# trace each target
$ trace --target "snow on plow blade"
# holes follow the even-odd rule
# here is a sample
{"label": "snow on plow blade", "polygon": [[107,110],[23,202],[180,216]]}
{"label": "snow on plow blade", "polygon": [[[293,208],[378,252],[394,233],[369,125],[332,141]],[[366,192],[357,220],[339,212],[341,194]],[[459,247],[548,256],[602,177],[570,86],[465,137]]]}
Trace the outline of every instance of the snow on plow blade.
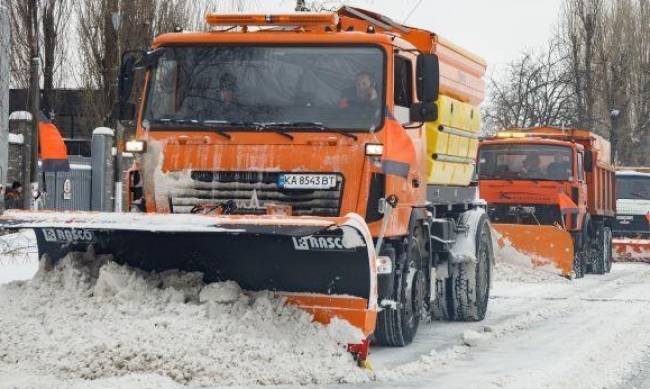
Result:
{"label": "snow on plow blade", "polygon": [[614,260],[617,262],[641,262],[650,263],[650,239],[615,238],[612,243],[614,251]]}
{"label": "snow on plow blade", "polygon": [[508,262],[513,262],[518,265],[531,266],[543,270],[561,274],[567,276],[572,272],[574,256],[573,241],[571,235],[566,231],[554,226],[510,224],[492,224],[497,233],[497,243],[501,259]]}
{"label": "snow on plow blade", "polygon": [[222,216],[158,214],[67,212],[69,213],[8,211],[0,217],[0,228],[17,229],[30,228],[35,230],[40,256],[47,254],[54,263],[72,251],[86,251],[91,245],[97,254],[112,254],[114,261],[149,271],[163,271],[172,269],[203,272],[205,282],[232,280],[237,282],[245,291],[269,290],[286,297],[287,302],[301,307],[313,313],[315,320],[327,324],[334,316],[346,319],[367,336],[374,330],[376,317],[376,265],[372,239],[364,221],[356,213],[340,218],[281,217],[273,216]]}

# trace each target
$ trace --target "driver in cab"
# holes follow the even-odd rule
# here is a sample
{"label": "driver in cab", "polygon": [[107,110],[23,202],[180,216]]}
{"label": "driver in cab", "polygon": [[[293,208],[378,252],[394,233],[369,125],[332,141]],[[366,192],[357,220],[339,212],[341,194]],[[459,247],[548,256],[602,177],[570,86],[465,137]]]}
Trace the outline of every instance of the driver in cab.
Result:
{"label": "driver in cab", "polygon": [[527,156],[523,162],[522,171],[521,169],[521,174],[527,177],[533,177],[540,178],[545,174],[541,168],[541,161],[539,155],[533,154]]}
{"label": "driver in cab", "polygon": [[377,91],[376,82],[372,74],[363,70],[362,72],[358,73],[355,79],[355,86],[353,91],[351,87],[345,91],[344,96],[339,103],[339,108],[348,108],[352,107],[363,108],[376,108],[379,104],[379,95]]}

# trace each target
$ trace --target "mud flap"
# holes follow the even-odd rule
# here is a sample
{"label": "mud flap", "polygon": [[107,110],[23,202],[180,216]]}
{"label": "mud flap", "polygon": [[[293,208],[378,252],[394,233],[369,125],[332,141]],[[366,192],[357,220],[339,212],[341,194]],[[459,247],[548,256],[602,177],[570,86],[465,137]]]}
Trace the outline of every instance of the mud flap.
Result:
{"label": "mud flap", "polygon": [[205,282],[234,280],[246,291],[270,290],[286,297],[288,303],[297,305],[313,313],[316,320],[326,323],[335,315],[349,321],[367,336],[374,330],[376,315],[376,266],[373,242],[365,223],[356,213],[340,218],[306,218],[302,217],[174,215],[118,214],[74,212],[68,213],[10,211],[0,216],[0,228],[18,229],[27,228],[35,229],[40,256],[47,254],[54,263],[71,251],[86,251],[90,245],[97,254],[112,254],[114,261],[149,271],[159,272],[172,269],[203,273]]}
{"label": "mud flap", "polygon": [[572,272],[574,257],[573,241],[569,232],[554,226],[509,224],[493,224],[497,247],[497,260],[530,267],[532,264],[534,268],[568,276]]}
{"label": "mud flap", "polygon": [[650,263],[650,239],[615,238],[612,242],[614,254],[614,260],[617,262],[641,262]]}

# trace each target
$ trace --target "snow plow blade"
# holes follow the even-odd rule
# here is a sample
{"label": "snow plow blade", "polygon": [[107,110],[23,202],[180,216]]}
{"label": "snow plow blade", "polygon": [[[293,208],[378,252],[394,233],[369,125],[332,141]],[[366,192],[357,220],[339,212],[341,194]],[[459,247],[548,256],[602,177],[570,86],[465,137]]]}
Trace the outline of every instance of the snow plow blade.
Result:
{"label": "snow plow blade", "polygon": [[493,224],[493,228],[497,231],[497,242],[501,260],[519,265],[532,266],[536,269],[557,273],[568,277],[573,270],[574,252],[572,237],[568,232],[555,226],[511,224]]}
{"label": "snow plow blade", "polygon": [[0,229],[31,229],[35,231],[40,256],[47,255],[53,263],[72,251],[86,251],[91,245],[96,254],[111,254],[114,261],[144,270],[160,272],[173,269],[191,272],[203,272],[205,283],[230,280],[237,282],[244,290],[255,291],[268,290],[286,298],[287,303],[294,304],[314,314],[314,319],[325,324],[335,317],[347,320],[367,337],[374,331],[377,312],[376,305],[376,260],[371,236],[363,219],[354,214],[338,218],[283,217],[273,216],[223,216],[126,213],[126,214],[77,212],[60,213],[47,212],[6,211],[0,218]]}
{"label": "snow plow blade", "polygon": [[614,260],[617,262],[639,262],[650,263],[650,239],[615,238],[612,242],[614,251]]}

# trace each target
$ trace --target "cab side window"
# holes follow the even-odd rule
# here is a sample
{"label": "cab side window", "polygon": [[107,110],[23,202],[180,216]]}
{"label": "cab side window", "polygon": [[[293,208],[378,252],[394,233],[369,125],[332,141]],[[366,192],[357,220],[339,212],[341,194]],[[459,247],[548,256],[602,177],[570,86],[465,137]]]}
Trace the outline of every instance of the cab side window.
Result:
{"label": "cab side window", "polygon": [[413,77],[412,62],[407,58],[397,55],[394,61],[394,94],[395,116],[400,123],[409,123],[409,110],[413,101]]}
{"label": "cab side window", "polygon": [[584,170],[584,154],[582,153],[578,153],[577,164],[577,171],[578,181],[583,182],[585,177]]}

